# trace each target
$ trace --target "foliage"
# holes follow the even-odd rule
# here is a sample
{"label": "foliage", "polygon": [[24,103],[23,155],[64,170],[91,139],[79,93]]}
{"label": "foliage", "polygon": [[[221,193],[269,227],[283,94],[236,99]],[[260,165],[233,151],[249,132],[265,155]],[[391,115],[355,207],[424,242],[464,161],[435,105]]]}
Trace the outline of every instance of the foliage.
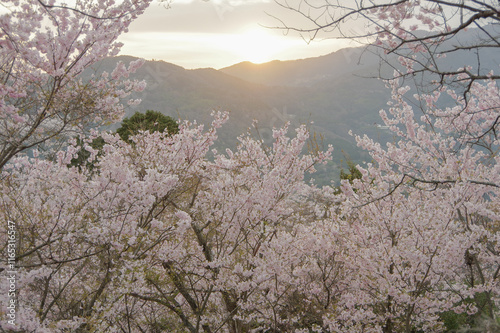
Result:
{"label": "foliage", "polygon": [[[102,154],[105,142],[102,137],[98,137],[91,140],[88,144],[83,140],[78,138],[76,142],[78,148],[78,155],[74,158],[70,162],[69,166],[78,167],[80,168],[84,165],[91,170],[94,168],[94,164],[87,162],[91,156],[93,152],[97,151],[97,154]],[[87,151],[86,146],[88,149]]]}
{"label": "foliage", "polygon": [[348,180],[351,184],[356,179],[361,179],[362,175],[352,160],[348,158],[346,161],[346,163],[348,167],[348,172],[344,171],[344,169],[341,169],[340,174],[340,180]]}
{"label": "foliage", "polygon": [[178,124],[174,119],[159,112],[151,110],[147,110],[146,113],[137,112],[129,118],[123,119],[121,126],[117,130],[117,132],[124,141],[128,142],[130,141],[129,137],[139,133],[139,131],[146,131],[153,132],[158,131],[162,133],[166,130],[168,135],[172,135],[178,133]]}

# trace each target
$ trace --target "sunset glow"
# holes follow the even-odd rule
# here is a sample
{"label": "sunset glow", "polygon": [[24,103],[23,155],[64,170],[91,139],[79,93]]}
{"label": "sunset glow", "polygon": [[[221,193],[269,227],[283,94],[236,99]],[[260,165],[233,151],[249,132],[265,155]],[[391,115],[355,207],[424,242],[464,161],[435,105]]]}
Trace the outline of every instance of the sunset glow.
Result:
{"label": "sunset glow", "polygon": [[287,40],[271,34],[263,28],[253,28],[245,31],[240,35],[234,36],[235,42],[232,46],[234,52],[247,61],[255,63],[261,63],[273,60],[277,54],[291,47],[292,40]]}
{"label": "sunset glow", "polygon": [[176,64],[188,69],[207,67],[221,68],[245,61],[260,63],[276,60],[288,60],[313,57],[330,53],[346,46],[344,42],[337,40],[314,41],[308,45],[298,34],[290,33],[285,36],[281,30],[267,28],[263,26],[277,26],[276,22],[266,16],[266,12],[275,9],[272,2],[260,1],[226,1],[222,2],[212,1],[207,2],[175,1],[169,9],[154,4],[130,26],[129,32],[122,35],[119,40],[124,44],[120,54],[160,60]]}

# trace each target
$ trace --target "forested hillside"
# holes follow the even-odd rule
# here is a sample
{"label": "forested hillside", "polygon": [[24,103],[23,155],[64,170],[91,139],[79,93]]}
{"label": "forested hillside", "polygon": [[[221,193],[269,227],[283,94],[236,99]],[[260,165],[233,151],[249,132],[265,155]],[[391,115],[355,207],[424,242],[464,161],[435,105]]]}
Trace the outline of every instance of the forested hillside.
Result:
{"label": "forested hillside", "polygon": [[[315,175],[320,184],[328,184],[332,181],[338,182],[340,169],[347,166],[346,159],[350,159],[356,164],[370,161],[370,157],[357,147],[354,138],[348,134],[349,129],[358,134],[366,134],[382,143],[391,142],[394,138],[380,119],[379,110],[386,108],[391,94],[379,77],[392,75],[392,66],[399,66],[394,58],[389,58],[389,63],[380,63],[379,51],[372,46],[348,48],[320,57],[288,61],[274,61],[262,64],[242,63],[218,70],[209,68],[192,70],[161,61],[148,61],[131,77],[148,82],[145,91],[132,96],[143,100],[139,106],[127,110],[127,115],[142,110],[157,110],[176,119],[187,119],[207,123],[211,122],[210,113],[214,110],[230,111],[229,124],[220,130],[217,147],[236,147],[236,137],[247,131],[254,119],[258,120],[260,135],[269,145],[273,127],[280,127],[289,121],[293,127],[314,122],[308,128],[317,135],[318,143],[325,147],[331,144],[335,149],[332,161]],[[472,63],[476,56],[471,52],[453,54],[441,61],[448,69],[460,67],[463,63]],[[494,49],[483,49],[481,67],[484,71],[498,66],[498,58]],[[92,67],[99,71],[111,71],[118,61],[133,61],[133,57],[122,56],[104,60]],[[467,43],[474,39],[476,29],[471,29],[460,37],[460,43]],[[443,107],[449,106],[452,101],[443,97],[438,104]],[[408,80],[409,86],[414,87],[416,82]],[[409,97],[410,102],[416,105],[417,101]]]}
{"label": "forested hillside", "polygon": [[[370,158],[355,146],[354,138],[348,135],[349,129],[376,136],[384,140],[390,139],[388,132],[376,126],[381,123],[377,111],[383,108],[390,97],[389,92],[381,81],[374,78],[378,64],[372,56],[370,65],[356,65],[363,49],[355,50],[342,50],[328,56],[298,61],[291,61],[284,64],[277,62],[259,65],[250,65],[253,70],[263,75],[260,80],[252,80],[247,72],[240,73],[243,78],[237,78],[237,73],[228,69],[216,70],[209,68],[205,69],[187,70],[175,65],[160,61],[147,61],[131,78],[147,81],[147,87],[143,92],[132,96],[142,100],[140,105],[127,111],[128,115],[141,110],[156,110],[175,118],[194,120],[205,123],[211,122],[210,113],[214,110],[228,111],[230,115],[229,124],[220,130],[217,147],[235,147],[237,136],[247,131],[254,119],[258,120],[259,134],[267,144],[271,143],[273,127],[280,127],[289,121],[293,127],[308,123],[309,130],[317,134],[318,144],[326,148],[331,143],[336,151],[332,162],[315,177],[324,185],[332,181],[337,182],[342,160],[345,168],[346,155],[357,163]],[[123,56],[105,60],[94,66],[97,71],[111,71],[118,61],[128,62],[136,58]],[[246,67],[248,64],[238,64],[233,68]],[[318,77],[319,73],[323,73],[322,77]]]}

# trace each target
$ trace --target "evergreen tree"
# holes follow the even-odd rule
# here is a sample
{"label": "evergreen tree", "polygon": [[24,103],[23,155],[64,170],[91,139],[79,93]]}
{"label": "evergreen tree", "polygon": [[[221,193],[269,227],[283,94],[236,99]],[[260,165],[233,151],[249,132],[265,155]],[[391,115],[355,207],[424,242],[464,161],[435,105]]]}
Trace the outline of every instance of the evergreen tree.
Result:
{"label": "evergreen tree", "polygon": [[138,131],[148,131],[152,133],[157,131],[161,133],[165,131],[170,135],[178,133],[179,129],[176,121],[172,117],[163,115],[163,114],[157,111],[147,110],[146,113],[137,112],[129,118],[128,117],[124,119],[121,126],[117,131],[117,132],[123,140],[130,143],[130,137],[140,132]]}

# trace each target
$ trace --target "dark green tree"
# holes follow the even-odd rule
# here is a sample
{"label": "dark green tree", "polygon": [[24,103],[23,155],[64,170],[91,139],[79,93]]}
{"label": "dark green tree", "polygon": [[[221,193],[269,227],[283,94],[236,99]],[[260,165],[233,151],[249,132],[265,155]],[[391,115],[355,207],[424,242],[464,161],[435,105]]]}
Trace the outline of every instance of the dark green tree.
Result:
{"label": "dark green tree", "polygon": [[[347,180],[352,184],[355,179],[359,179],[363,178],[361,172],[357,169],[356,165],[349,156],[349,155],[342,151],[346,159],[347,169],[346,171],[342,166],[341,168],[339,178],[340,181],[345,180]],[[340,194],[341,192],[340,186],[336,186],[336,194]]]}
{"label": "dark green tree", "polygon": [[361,179],[362,175],[360,171],[356,168],[356,166],[352,160],[348,159],[346,161],[348,167],[347,172],[342,168],[340,171],[340,180],[347,180],[351,183],[356,179]]}
{"label": "dark green tree", "polygon": [[[81,167],[85,164],[91,171],[94,167],[94,163],[89,161],[88,160],[91,154],[90,152],[86,150],[83,146],[84,146],[83,141],[77,137],[77,144],[80,148],[77,157],[73,158],[68,166],[78,167],[81,171]],[[93,139],[90,145],[93,149],[99,150],[98,156],[102,155],[102,150],[105,143],[104,139],[100,136],[94,139]]]}
{"label": "dark green tree", "polygon": [[168,135],[172,135],[178,133],[179,130],[177,122],[170,116],[166,116],[157,111],[147,110],[146,113],[137,112],[129,118],[128,117],[123,120],[121,127],[117,131],[122,140],[130,143],[130,137],[140,132],[138,131],[148,131],[151,133],[158,131],[162,133],[166,131]]}

